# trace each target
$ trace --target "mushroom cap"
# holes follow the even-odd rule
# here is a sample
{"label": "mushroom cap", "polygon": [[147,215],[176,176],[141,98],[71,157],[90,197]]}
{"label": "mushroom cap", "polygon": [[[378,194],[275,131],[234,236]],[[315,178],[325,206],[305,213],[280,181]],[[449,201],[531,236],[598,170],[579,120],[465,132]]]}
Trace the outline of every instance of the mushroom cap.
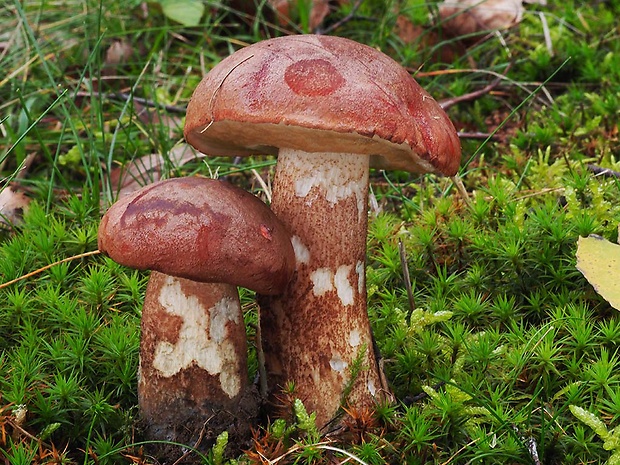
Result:
{"label": "mushroom cap", "polygon": [[147,186],[121,199],[108,210],[101,221],[98,234],[99,249],[121,265],[143,270],[148,269],[196,281],[225,283],[248,288],[263,294],[276,294],[282,292],[294,272],[295,260],[289,233],[267,206],[255,196],[225,182],[207,178],[189,177],[165,180]]}
{"label": "mushroom cap", "polygon": [[411,76],[401,65],[374,48],[340,37],[313,35],[296,35],[266,40],[244,48],[223,60],[208,73],[196,88],[188,106],[184,132],[186,141],[202,152],[214,156],[233,156],[257,154],[276,154],[280,147],[310,152],[334,152],[366,154],[371,156],[371,166],[384,169],[395,169],[413,172],[435,172],[453,176],[458,170],[461,154],[460,141],[453,125],[441,107]]}

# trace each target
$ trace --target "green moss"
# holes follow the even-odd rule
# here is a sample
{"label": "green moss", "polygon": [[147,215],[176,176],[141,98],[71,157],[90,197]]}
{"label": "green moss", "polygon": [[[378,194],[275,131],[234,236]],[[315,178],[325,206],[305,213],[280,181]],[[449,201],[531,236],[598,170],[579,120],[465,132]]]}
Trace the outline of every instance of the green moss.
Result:
{"label": "green moss", "polygon": [[[371,182],[377,205],[369,224],[367,285],[371,322],[388,379],[399,401],[377,406],[375,413],[349,411],[355,419],[341,436],[330,436],[329,451],[311,416],[289,390],[291,418],[264,425],[241,464],[269,452],[282,463],[325,463],[358,459],[366,463],[539,463],[615,462],[617,453],[616,428],[620,420],[619,317],[575,269],[576,239],[593,233],[617,242],[620,217],[620,180],[593,172],[592,166],[619,171],[620,48],[617,33],[618,2],[549,2],[548,7],[530,5],[519,27],[474,44],[451,63],[438,62],[434,47],[422,50],[398,37],[393,27],[400,14],[423,26],[437,5],[413,0],[345,2],[334,10],[324,26],[349,19],[333,32],[382,49],[417,73],[419,82],[440,100],[481,88],[506,72],[495,91],[447,110],[461,130],[489,134],[498,127],[498,140],[463,139],[462,179],[469,193],[468,203],[458,196],[450,180],[399,173],[372,173]],[[117,97],[118,91],[182,109],[204,70],[245,43],[280,34],[262,1],[254,15],[210,2],[199,28],[184,28],[171,22],[151,3],[145,18],[138,2],[24,3],[0,11],[4,47],[0,53],[0,167],[3,179],[12,180],[30,153],[37,158],[18,182],[34,200],[21,223],[3,230],[0,245],[0,280],[6,282],[73,255],[95,250],[101,207],[112,200],[116,191],[106,178],[112,168],[150,153],[163,155],[162,176],[218,172],[252,191],[255,170],[267,181],[273,173],[273,159],[253,158],[238,163],[220,158],[173,168],[167,155],[181,139],[182,115]],[[59,463],[126,463],[141,455],[136,427],[139,318],[148,274],[128,270],[101,256],[88,256],[57,265],[0,290],[0,429],[0,456],[10,463],[44,462],[37,454],[57,452]],[[250,375],[259,371],[254,336],[258,318],[253,292],[240,292],[250,345]],[[307,32],[311,2],[294,2],[290,30]],[[106,51],[115,42],[130,44],[127,60],[117,66],[106,62]],[[224,463],[223,442],[209,456],[196,459],[205,463]],[[24,411],[23,435],[9,425]],[[411,296],[404,283],[403,265],[409,269]]]}

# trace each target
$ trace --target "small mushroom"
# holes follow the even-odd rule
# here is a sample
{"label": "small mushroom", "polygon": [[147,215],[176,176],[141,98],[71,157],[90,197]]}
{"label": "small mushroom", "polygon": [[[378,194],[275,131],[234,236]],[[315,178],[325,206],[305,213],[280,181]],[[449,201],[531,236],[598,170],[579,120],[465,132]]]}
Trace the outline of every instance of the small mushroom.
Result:
{"label": "small mushroom", "polygon": [[[191,145],[207,155],[247,155],[260,153],[279,154],[273,188],[272,209],[292,233],[296,260],[296,274],[284,293],[261,301],[261,326],[269,384],[272,392],[291,380],[308,409],[316,412],[320,426],[330,421],[344,401],[354,406],[371,405],[383,395],[366,308],[365,266],[369,167],[455,175],[460,163],[460,143],[452,122],[433,98],[398,63],[373,48],[340,37],[301,35],[267,40],[244,48],[223,60],[206,75],[196,89],[187,108],[185,138]],[[356,364],[364,369],[354,374]]]}
{"label": "small mushroom", "polygon": [[209,432],[216,434],[225,429],[241,428],[239,435],[244,436],[257,409],[257,401],[248,382],[246,334],[236,286],[241,286],[267,294],[282,292],[294,271],[294,255],[289,234],[265,204],[251,194],[218,180],[194,177],[172,179],[151,184],[120,200],[104,215],[99,228],[99,249],[120,264],[142,270],[153,270],[147,287],[141,323],[140,373],[138,389],[139,403],[147,438],[194,444],[207,420]]}

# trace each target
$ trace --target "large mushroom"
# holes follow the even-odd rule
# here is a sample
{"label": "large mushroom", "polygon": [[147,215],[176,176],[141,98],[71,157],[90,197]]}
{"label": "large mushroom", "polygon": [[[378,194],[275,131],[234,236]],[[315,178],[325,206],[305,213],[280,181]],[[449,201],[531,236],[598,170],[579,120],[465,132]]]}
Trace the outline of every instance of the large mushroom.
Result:
{"label": "large mushroom", "polygon": [[99,249],[120,264],[142,270],[153,270],[148,284],[141,321],[140,373],[138,389],[139,404],[147,438],[194,444],[203,428],[215,435],[225,429],[238,429],[239,437],[247,436],[252,418],[256,416],[258,403],[248,382],[246,334],[236,285],[267,294],[282,292],[294,269],[294,254],[289,234],[265,204],[252,195],[223,181],[194,177],[165,180],[147,186],[115,203],[103,217],[99,230]]}
{"label": "large mushroom", "polygon": [[278,154],[271,208],[292,233],[297,272],[284,294],[264,299],[261,305],[261,325],[269,385],[273,393],[290,381],[294,382],[297,393],[310,411],[315,411],[320,426],[330,421],[344,402],[354,406],[368,406],[383,397],[366,308],[365,263],[369,167],[454,175],[460,164],[460,142],[451,121],[435,100],[395,61],[375,49],[341,37],[299,35],[266,40],[240,50],[220,62],[199,83],[187,108],[185,139],[204,154],[215,155]]}

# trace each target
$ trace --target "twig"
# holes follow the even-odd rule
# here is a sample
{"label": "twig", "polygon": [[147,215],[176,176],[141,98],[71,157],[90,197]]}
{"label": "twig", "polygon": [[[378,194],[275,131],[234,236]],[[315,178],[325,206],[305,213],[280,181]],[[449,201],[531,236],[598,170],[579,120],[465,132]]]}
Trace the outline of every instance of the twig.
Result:
{"label": "twig", "polygon": [[477,139],[488,140],[486,139],[493,140],[499,140],[499,136],[495,134],[486,133],[482,132],[458,132],[457,134],[460,139]]}
{"label": "twig", "polygon": [[461,177],[457,174],[452,177],[451,178],[459,193],[465,203],[468,207],[471,207],[471,203],[468,192],[467,191],[462,181]]}
{"label": "twig", "polygon": [[403,273],[403,277],[409,303],[410,313],[414,311],[416,307],[413,293],[411,283],[407,260],[405,247],[401,239],[399,239],[398,244],[399,254],[401,266]]}
{"label": "twig", "polygon": [[25,157],[23,161],[13,179],[16,180],[24,178],[35,159],[37,154],[36,152],[32,152]]}
{"label": "twig", "polygon": [[526,194],[523,195],[514,199],[514,201],[518,201],[529,198],[550,193],[557,192],[563,192],[565,189],[565,187],[557,187],[555,188],[545,188]]}
{"label": "twig", "polygon": [[526,437],[523,433],[522,435],[517,427],[517,426],[513,424],[512,427],[515,433],[518,434],[521,440],[526,447],[534,464],[535,465],[541,465],[538,453],[537,448],[536,440],[531,436]]}
{"label": "twig", "polygon": [[265,357],[263,348],[262,343],[262,336],[261,327],[260,323],[255,326],[255,339],[257,358],[258,367],[259,387],[259,392],[262,398],[262,399],[266,399],[268,394],[267,371],[265,365]]}
{"label": "twig", "polygon": [[[402,404],[407,407],[413,405],[414,403],[426,398],[430,396],[424,391],[416,395],[411,396],[407,396],[402,399]],[[444,381],[442,381],[431,387],[434,391],[445,385],[447,383]]]}
{"label": "twig", "polygon": [[206,430],[206,426],[209,421],[214,417],[212,415],[204,422],[199,434],[197,440],[192,448],[187,450],[184,454],[175,461],[172,465],[178,465],[193,452],[197,450],[198,447],[202,441]]}
{"label": "twig", "polygon": [[382,210],[378,202],[375,194],[371,191],[369,194],[369,209],[373,218],[375,218],[380,214]]}
{"label": "twig", "polygon": [[466,94],[448,99],[443,100],[437,103],[445,110],[459,103],[476,99],[480,97],[489,93],[498,86],[500,82],[504,79],[511,66],[509,65],[501,76],[496,77],[496,79],[489,84],[483,88]]}
{"label": "twig", "polygon": [[52,445],[47,443],[39,438],[33,435],[27,431],[22,427],[14,421],[8,418],[7,424],[14,428],[15,432],[19,433],[21,435],[25,436],[30,439],[37,442],[41,445],[45,446],[47,449],[51,449]]}
{"label": "twig", "polygon": [[74,260],[80,258],[96,255],[102,253],[98,250],[87,252],[63,259],[59,261],[49,264],[43,267],[19,277],[7,282],[0,284],[0,289],[7,287],[19,281],[29,278],[49,269],[54,266]]}
{"label": "twig", "polygon": [[620,178],[620,172],[605,168],[592,164],[587,164],[586,166],[589,171],[595,174],[595,176],[609,177]]}
{"label": "twig", "polygon": [[[557,83],[549,83],[549,78],[544,82],[518,82],[508,78],[505,70],[504,74],[489,70],[477,68],[461,68],[447,69],[425,72],[420,71],[417,69],[408,67],[407,69],[417,79],[421,77],[431,77],[451,74],[474,73],[487,74],[510,81],[514,85],[533,96],[538,90],[541,90],[549,100],[546,101],[540,97],[536,97],[544,103],[552,102],[553,100],[545,86],[550,85],[560,85]],[[529,90],[528,86],[536,86],[535,93]]]}
{"label": "twig", "polygon": [[[320,449],[327,450],[340,453],[347,456],[348,458],[346,461],[352,460],[362,465],[368,465],[366,462],[356,456],[345,450],[340,448],[328,445],[323,444],[319,444],[314,447]],[[340,463],[345,463],[344,461]]]}
{"label": "twig", "polygon": [[318,35],[323,35],[328,34],[332,32],[336,29],[340,27],[344,24],[352,20],[355,16],[355,14],[361,5],[364,0],[357,0],[352,7],[350,12],[345,16],[335,23],[323,29],[317,28],[314,33]]}
{"label": "twig", "polygon": [[497,30],[492,34],[498,39],[498,40],[503,48],[508,58],[512,59],[512,53],[504,37],[504,35],[501,31]]}
{"label": "twig", "polygon": [[451,463],[460,453],[470,446],[474,444],[478,441],[478,437],[463,446],[458,450],[446,461],[441,464],[442,465],[447,465]]}
{"label": "twig", "polygon": [[546,18],[545,12],[539,11],[539,17],[541,21],[541,24],[545,41],[545,44],[550,57],[553,57],[554,55],[553,45],[550,32]]}
{"label": "twig", "polygon": [[251,171],[254,176],[257,180],[263,190],[268,202],[266,203],[271,204],[272,194],[272,192],[270,188],[261,176],[256,169],[252,168]]}
{"label": "twig", "polygon": [[131,94],[121,92],[115,93],[106,93],[95,91],[90,92],[84,91],[78,91],[74,96],[84,98],[86,97],[97,96],[104,99],[122,101],[132,101],[148,107],[160,108],[172,113],[176,113],[185,114],[186,108],[181,106],[173,105],[161,104],[145,98],[134,96]]}

